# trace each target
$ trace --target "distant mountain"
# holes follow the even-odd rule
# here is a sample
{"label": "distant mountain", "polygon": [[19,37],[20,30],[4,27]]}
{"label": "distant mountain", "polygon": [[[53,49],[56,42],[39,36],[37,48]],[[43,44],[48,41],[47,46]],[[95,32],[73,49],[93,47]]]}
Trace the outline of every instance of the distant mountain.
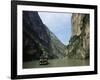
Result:
{"label": "distant mountain", "polygon": [[47,57],[51,59],[56,58],[60,58],[65,56],[65,45],[62,43],[61,42],[48,28],[44,25],[41,19],[38,14],[38,12],[34,11],[23,11],[23,61],[29,61],[35,59],[33,60],[38,59],[39,59],[41,54],[45,51],[47,56],[49,56]]}
{"label": "distant mountain", "polygon": [[[52,31],[50,31],[46,26],[46,29],[49,36],[50,34],[50,53],[52,53],[48,55],[52,58],[54,57],[55,58],[61,58],[65,56],[66,55],[65,52],[65,45],[54,35]],[[53,55],[55,56],[52,56]]]}

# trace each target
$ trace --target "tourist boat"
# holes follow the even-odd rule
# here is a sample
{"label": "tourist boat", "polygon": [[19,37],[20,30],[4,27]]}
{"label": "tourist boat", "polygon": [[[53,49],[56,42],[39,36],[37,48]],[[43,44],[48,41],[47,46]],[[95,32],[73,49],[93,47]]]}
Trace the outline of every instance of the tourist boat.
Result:
{"label": "tourist boat", "polygon": [[46,53],[44,52],[40,57],[40,65],[47,65],[48,63],[48,57]]}

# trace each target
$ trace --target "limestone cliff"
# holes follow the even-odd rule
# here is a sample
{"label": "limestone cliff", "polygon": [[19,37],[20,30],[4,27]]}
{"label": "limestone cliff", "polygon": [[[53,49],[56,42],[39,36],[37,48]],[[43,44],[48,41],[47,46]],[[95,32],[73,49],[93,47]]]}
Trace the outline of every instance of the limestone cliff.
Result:
{"label": "limestone cliff", "polygon": [[89,39],[90,35],[90,27],[89,18],[89,14],[85,14],[73,13],[72,16],[72,22],[71,20],[72,24],[72,33],[71,40],[70,38],[69,44],[66,49],[66,53],[68,57],[75,58],[79,58],[84,59],[89,58],[89,47],[90,43],[89,45],[90,41],[89,43],[90,37]]}

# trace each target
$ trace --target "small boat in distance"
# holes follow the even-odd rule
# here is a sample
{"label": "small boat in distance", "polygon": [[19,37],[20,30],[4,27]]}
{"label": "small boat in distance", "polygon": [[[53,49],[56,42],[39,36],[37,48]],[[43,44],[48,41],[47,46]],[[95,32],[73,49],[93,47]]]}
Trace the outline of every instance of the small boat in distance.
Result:
{"label": "small boat in distance", "polygon": [[43,50],[43,54],[41,54],[40,59],[40,65],[47,65],[48,63],[48,57],[47,53]]}

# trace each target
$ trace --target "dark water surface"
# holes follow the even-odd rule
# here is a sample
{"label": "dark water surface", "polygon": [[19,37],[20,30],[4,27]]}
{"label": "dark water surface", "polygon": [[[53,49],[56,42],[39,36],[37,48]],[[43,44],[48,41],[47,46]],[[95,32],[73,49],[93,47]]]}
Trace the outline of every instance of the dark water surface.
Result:
{"label": "dark water surface", "polygon": [[64,58],[58,59],[54,59],[48,60],[49,64],[47,65],[41,65],[39,64],[39,60],[32,61],[26,62],[23,63],[23,68],[40,68],[53,67],[63,67],[76,66],[89,66],[89,60],[88,59],[84,60],[78,59],[70,59],[66,57]]}

